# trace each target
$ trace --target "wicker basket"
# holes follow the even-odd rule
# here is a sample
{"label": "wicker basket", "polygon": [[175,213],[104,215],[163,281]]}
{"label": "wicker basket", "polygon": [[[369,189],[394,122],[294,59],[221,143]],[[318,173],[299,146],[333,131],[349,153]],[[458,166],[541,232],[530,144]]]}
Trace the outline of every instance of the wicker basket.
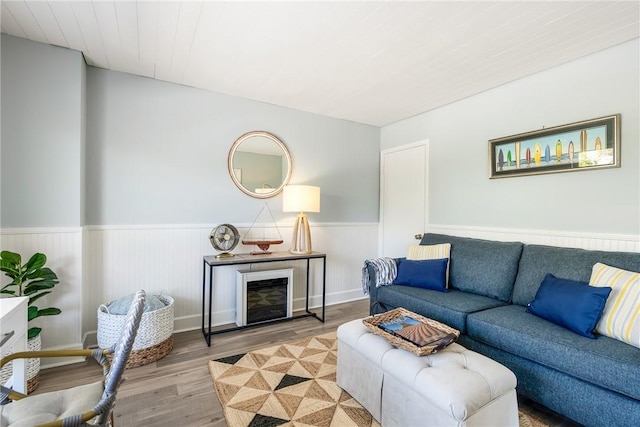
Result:
{"label": "wicker basket", "polygon": [[[31,394],[36,389],[39,384],[40,360],[39,358],[31,358],[26,359],[27,381],[27,394]],[[0,369],[0,385],[4,385],[12,376],[13,371],[12,367],[13,361],[9,362]],[[32,352],[41,350],[41,335],[37,335],[36,337],[28,340],[26,351]],[[4,355],[5,356],[11,355],[14,351],[12,346]]]}
{"label": "wicker basket", "polygon": [[[173,348],[174,300],[168,295],[157,295],[160,300],[165,303],[165,307],[155,310],[143,313],[139,328],[126,367],[131,368],[145,365],[161,359],[171,352]],[[107,306],[101,305],[98,310],[98,328],[97,335],[98,345],[103,348],[107,348],[116,343],[120,336],[122,328],[126,320],[126,315],[110,314]]]}
{"label": "wicker basket", "polygon": [[[407,350],[419,356],[423,356],[437,352],[459,338],[460,332],[456,329],[437,321],[425,317],[410,311],[403,308],[397,308],[386,312],[368,317],[363,319],[363,324],[374,334],[381,336],[391,343],[393,346]],[[388,332],[378,326],[380,323],[394,320],[404,316],[410,316],[419,321],[453,335],[455,339],[447,339],[423,346],[419,346],[405,339]]]}

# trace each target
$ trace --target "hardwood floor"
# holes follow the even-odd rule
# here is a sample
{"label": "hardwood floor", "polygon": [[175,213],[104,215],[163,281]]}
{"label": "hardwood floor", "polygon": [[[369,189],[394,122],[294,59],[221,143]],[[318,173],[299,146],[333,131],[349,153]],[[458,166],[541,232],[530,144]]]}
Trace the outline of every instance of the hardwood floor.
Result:
{"label": "hardwood floor", "polygon": [[[115,408],[115,423],[117,427],[140,426],[179,426],[183,427],[226,426],[222,409],[214,390],[207,364],[209,360],[242,353],[277,343],[286,342],[335,330],[340,324],[353,319],[364,317],[368,314],[368,300],[362,300],[327,307],[325,324],[313,318],[306,318],[217,335],[213,336],[211,347],[207,347],[200,331],[192,331],[174,334],[175,344],[173,352],[157,362],[125,371],[125,380],[120,387]],[[101,368],[94,360],[82,363],[44,370],[40,374],[40,384],[35,394],[101,380]],[[571,422],[532,402],[523,401],[519,404],[521,409],[553,426],[572,426]]]}

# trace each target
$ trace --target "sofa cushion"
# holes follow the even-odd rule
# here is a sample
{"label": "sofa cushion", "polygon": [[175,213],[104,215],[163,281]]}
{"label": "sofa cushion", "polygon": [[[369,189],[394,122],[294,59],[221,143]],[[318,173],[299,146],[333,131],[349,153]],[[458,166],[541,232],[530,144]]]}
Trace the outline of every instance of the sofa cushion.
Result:
{"label": "sofa cushion", "polygon": [[[593,266],[599,262],[615,267],[627,270],[640,271],[640,253],[626,252],[610,252],[536,245],[524,245],[513,292],[513,303],[525,306],[533,300],[540,285],[547,273],[551,273],[557,277],[583,282],[589,282]],[[451,268],[454,268],[453,258]]]}
{"label": "sofa cushion", "polygon": [[640,348],[640,273],[612,267],[598,262],[593,268],[589,285],[595,287],[611,287],[612,291],[606,303],[603,316],[597,326],[598,333],[622,341]]}
{"label": "sofa cushion", "polygon": [[523,245],[519,242],[502,242],[460,237],[430,233],[425,233],[421,241],[420,245],[429,245],[447,243],[451,243],[449,282],[450,287],[464,291],[494,298],[504,301],[510,301]]}
{"label": "sofa cushion", "polygon": [[451,289],[446,293],[426,289],[397,285],[378,287],[377,294],[377,300],[390,308],[401,307],[419,314],[444,323],[465,333],[466,329],[466,318],[467,314],[477,311],[504,305],[505,303],[495,299]]}
{"label": "sofa cushion", "polygon": [[[451,246],[449,243],[434,245],[408,245],[406,259],[409,260],[420,260],[441,259],[445,258],[449,261],[450,257],[450,252]],[[449,264],[448,262],[446,272],[446,280],[445,285],[448,289],[449,283]]]}
{"label": "sofa cushion", "polygon": [[467,321],[467,333],[473,339],[498,348],[502,350],[541,364],[602,387],[610,389],[636,399],[640,399],[640,363],[640,349],[608,337],[599,336],[594,340],[580,336],[570,331],[527,312],[525,306],[509,305],[469,314]]}
{"label": "sofa cushion", "polygon": [[570,330],[580,335],[593,339],[595,338],[593,333],[605,307],[608,297],[611,292],[611,287],[597,287],[589,286],[585,283],[558,278],[548,273],[540,286],[533,302],[528,306],[527,311]]}
{"label": "sofa cushion", "polygon": [[397,285],[412,286],[428,289],[436,290],[442,292],[447,292],[446,281],[446,273],[449,260],[446,258],[441,259],[417,260],[398,259],[397,270],[398,272],[393,284]]}

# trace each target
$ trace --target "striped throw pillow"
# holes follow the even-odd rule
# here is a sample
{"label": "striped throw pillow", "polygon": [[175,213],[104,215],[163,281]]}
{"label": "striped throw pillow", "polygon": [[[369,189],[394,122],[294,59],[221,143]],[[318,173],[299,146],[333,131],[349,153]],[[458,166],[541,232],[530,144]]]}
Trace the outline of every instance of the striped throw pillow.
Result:
{"label": "striped throw pillow", "polygon": [[617,339],[640,348],[640,272],[629,271],[609,266],[598,262],[593,267],[589,285],[599,287],[609,286],[613,289],[607,300],[603,314],[596,328],[597,333]]}
{"label": "striped throw pillow", "polygon": [[449,260],[446,271],[446,288],[449,288],[449,271],[451,244],[449,243],[443,243],[445,244],[429,245],[408,245],[406,260],[420,260],[443,259],[445,258]]}

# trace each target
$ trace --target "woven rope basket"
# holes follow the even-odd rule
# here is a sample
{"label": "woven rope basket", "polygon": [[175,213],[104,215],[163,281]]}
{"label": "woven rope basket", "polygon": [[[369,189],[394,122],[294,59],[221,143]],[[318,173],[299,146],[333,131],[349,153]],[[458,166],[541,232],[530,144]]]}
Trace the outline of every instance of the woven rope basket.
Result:
{"label": "woven rope basket", "polygon": [[[374,315],[363,319],[363,323],[372,333],[383,337],[394,346],[411,352],[419,356],[423,356],[434,353],[444,348],[439,342],[432,345],[418,346],[404,339],[394,335],[382,329],[378,325],[383,322],[394,320],[404,316],[409,316],[423,323],[425,323],[447,333],[453,334],[456,341],[460,334],[458,330],[447,325],[429,318],[420,315],[403,308],[397,308],[381,314]],[[443,344],[447,346],[450,342]]]}
{"label": "woven rope basket", "polygon": [[[37,387],[39,384],[40,358],[31,358],[26,360],[27,380],[27,394],[32,393]],[[13,362],[9,362],[0,369],[0,385],[4,384],[11,378],[13,371],[12,366]],[[41,334],[36,337],[27,341],[27,347],[26,351],[41,351]],[[15,352],[12,346],[3,356],[7,356]]]}
{"label": "woven rope basket", "polygon": [[[140,325],[127,364],[128,368],[140,366],[159,360],[169,354],[173,348],[174,302],[172,297],[165,295],[156,295],[165,304],[163,308],[143,313]],[[109,313],[108,306],[101,305],[98,310],[98,325],[97,338],[99,347],[107,348],[115,344],[120,337],[121,331],[127,316]]]}

